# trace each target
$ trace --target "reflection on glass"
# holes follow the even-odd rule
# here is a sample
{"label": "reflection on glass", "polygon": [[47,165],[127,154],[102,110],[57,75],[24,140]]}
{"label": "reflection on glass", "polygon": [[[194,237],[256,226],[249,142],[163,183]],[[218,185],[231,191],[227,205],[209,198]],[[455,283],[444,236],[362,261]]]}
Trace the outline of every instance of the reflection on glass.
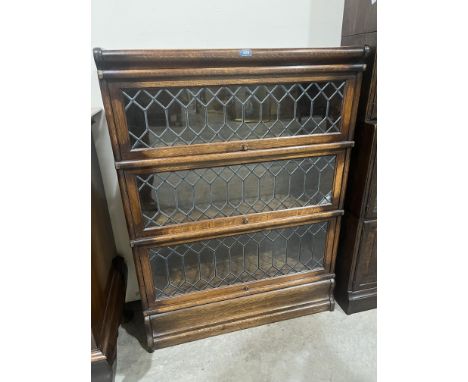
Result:
{"label": "reflection on glass", "polygon": [[138,149],[226,141],[256,139],[339,132],[341,127],[341,114],[345,81],[321,82],[269,85],[184,88],[164,88],[126,89],[122,90],[131,145],[132,149]]}
{"label": "reflection on glass", "polygon": [[223,217],[317,205],[331,204],[336,156],[320,156],[290,160],[284,160],[182,171],[166,172],[137,176],[137,181],[145,228]]}
{"label": "reflection on glass", "polygon": [[164,298],[191,292],[250,281],[271,278],[277,276],[303,272],[323,267],[328,221],[314,224],[289,228],[270,230],[173,246],[151,249],[149,254],[153,275],[153,281],[157,299]]}

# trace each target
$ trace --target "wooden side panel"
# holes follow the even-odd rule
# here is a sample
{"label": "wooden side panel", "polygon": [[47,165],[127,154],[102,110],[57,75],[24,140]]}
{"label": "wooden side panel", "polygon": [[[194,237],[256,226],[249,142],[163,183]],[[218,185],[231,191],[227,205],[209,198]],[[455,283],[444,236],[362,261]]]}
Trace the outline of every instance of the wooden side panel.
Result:
{"label": "wooden side panel", "polygon": [[108,362],[112,364],[115,359],[117,350],[117,344],[118,330],[121,320],[125,299],[127,276],[127,268],[122,257],[118,256],[113,259],[111,271],[110,269],[108,280],[106,290],[106,297],[105,310],[103,318],[103,323],[100,334],[101,351],[105,355]]}
{"label": "wooden side panel", "polygon": [[368,219],[377,219],[377,160],[376,156],[375,156],[371,174],[370,179],[369,194],[368,198],[366,211],[365,216]]}
{"label": "wooden side panel", "polygon": [[235,299],[208,304],[150,316],[151,326],[153,332],[154,348],[160,348],[258,325],[300,316],[320,311],[331,310],[333,306],[333,299],[331,293],[333,285],[333,280],[326,280],[318,282],[311,283]]}
{"label": "wooden side panel", "polygon": [[117,256],[113,234],[98,161],[94,145],[92,141],[91,154],[91,194],[92,198],[91,213],[91,329],[92,333],[91,350],[91,368],[93,381],[112,381],[117,348],[118,329],[125,300],[127,273],[127,268],[122,257]]}
{"label": "wooden side panel", "polygon": [[366,114],[366,120],[377,121],[377,62],[376,57],[372,71],[371,83],[369,91],[369,100],[367,105]]}
{"label": "wooden side panel", "polygon": [[111,267],[112,259],[116,254],[114,239],[111,227],[109,214],[100,170],[94,142],[91,140],[91,323],[95,341],[98,346],[100,345],[100,339],[99,335],[103,321],[106,299],[106,287],[107,281]]}
{"label": "wooden side panel", "polygon": [[357,247],[356,238],[359,228],[359,220],[350,214],[345,214],[342,219],[341,224],[341,235],[339,241],[338,250],[336,258],[336,264],[335,269],[337,284],[335,291],[335,297],[341,305],[341,300],[339,297],[346,294],[351,288],[354,274],[353,272]]}
{"label": "wooden side panel", "polygon": [[345,209],[357,217],[364,217],[367,210],[370,213],[369,218],[377,217],[373,213],[373,206],[370,211],[367,206],[371,193],[376,207],[377,187],[376,181],[377,177],[377,169],[375,164],[377,148],[377,126],[372,123],[365,123],[360,125],[356,133],[356,144],[355,148],[352,152],[350,174],[347,191],[345,205]]}
{"label": "wooden side panel", "polygon": [[377,223],[376,219],[371,221],[364,221],[362,225],[361,236],[359,244],[358,255],[355,274],[353,290],[366,289],[376,287],[377,277]]}

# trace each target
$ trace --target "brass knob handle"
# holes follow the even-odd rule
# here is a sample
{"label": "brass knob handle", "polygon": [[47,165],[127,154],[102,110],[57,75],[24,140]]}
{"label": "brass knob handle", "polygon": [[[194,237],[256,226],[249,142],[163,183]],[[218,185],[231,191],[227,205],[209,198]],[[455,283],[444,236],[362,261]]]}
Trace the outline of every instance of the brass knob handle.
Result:
{"label": "brass knob handle", "polygon": [[242,221],[244,223],[242,224],[247,224],[249,221],[247,217],[244,217]]}

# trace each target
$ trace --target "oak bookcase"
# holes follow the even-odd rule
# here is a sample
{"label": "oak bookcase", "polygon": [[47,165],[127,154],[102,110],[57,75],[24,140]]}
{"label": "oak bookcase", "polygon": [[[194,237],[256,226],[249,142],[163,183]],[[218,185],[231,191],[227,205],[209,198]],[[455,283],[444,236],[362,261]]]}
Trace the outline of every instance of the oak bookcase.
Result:
{"label": "oak bookcase", "polygon": [[333,309],[334,268],[351,150],[362,74],[366,67],[367,46],[311,49],[133,50],[94,50],[102,94],[142,300],[149,348],[155,349],[217,334],[299,316]]}

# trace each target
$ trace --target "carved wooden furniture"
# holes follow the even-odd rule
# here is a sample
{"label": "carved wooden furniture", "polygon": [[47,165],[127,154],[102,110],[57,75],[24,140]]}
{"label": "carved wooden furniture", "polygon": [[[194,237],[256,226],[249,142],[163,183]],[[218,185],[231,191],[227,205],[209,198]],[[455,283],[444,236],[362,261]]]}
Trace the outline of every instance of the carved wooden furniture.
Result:
{"label": "carved wooden furniture", "polygon": [[154,349],[239,329],[322,311],[333,309],[334,261],[338,242],[346,182],[361,80],[367,48],[349,47],[328,49],[181,50],[111,51],[95,49],[94,53],[137,272],[144,311],[149,347]]}
{"label": "carved wooden furniture", "polygon": [[[117,256],[103,184],[94,142],[92,140],[91,145],[91,229],[91,358],[91,382],[109,382],[114,380],[115,373],[118,329],[125,300],[127,268],[122,257]],[[93,117],[102,112],[92,113],[92,127],[95,127]]]}
{"label": "carved wooden furniture", "polygon": [[356,125],[355,146],[352,153],[349,179],[345,203],[345,216],[343,217],[341,235],[336,265],[337,283],[335,290],[335,296],[339,304],[348,314],[377,307],[377,155],[377,91],[377,69],[375,52],[377,43],[377,4],[362,0],[346,0],[344,13],[342,33],[342,45],[355,44],[367,44],[372,47],[372,54],[369,55],[368,68],[364,75]]}

